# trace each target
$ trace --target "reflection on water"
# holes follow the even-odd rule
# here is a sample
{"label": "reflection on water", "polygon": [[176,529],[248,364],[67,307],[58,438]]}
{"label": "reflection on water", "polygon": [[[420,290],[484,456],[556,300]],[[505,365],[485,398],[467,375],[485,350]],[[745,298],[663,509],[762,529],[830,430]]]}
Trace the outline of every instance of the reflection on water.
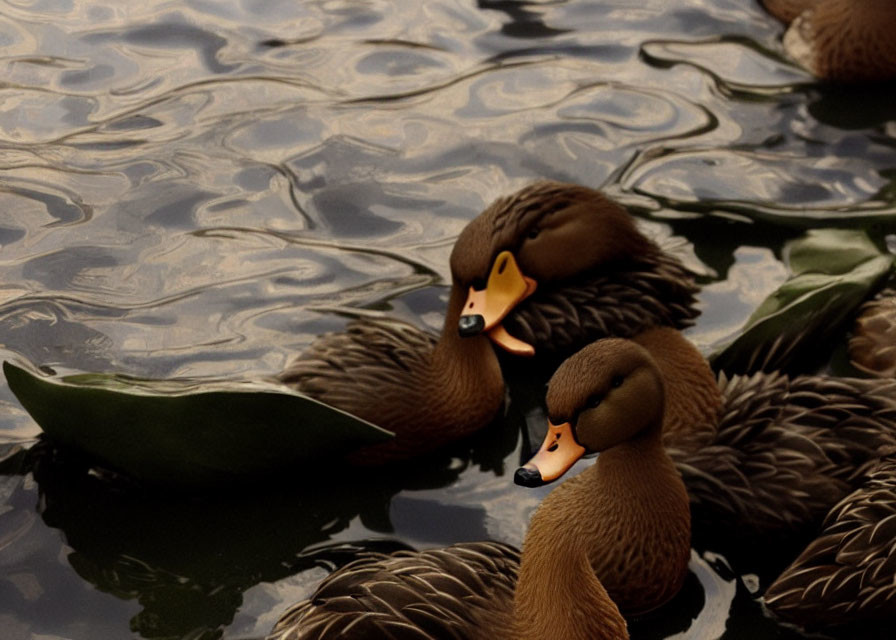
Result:
{"label": "reflection on water", "polygon": [[[782,243],[808,226],[861,225],[880,243],[893,230],[896,120],[891,89],[843,90],[819,87],[781,56],[781,26],[754,3],[741,0],[570,0],[566,2],[263,1],[104,4],[45,0],[0,3],[3,84],[0,94],[0,354],[54,367],[121,371],[140,376],[249,376],[275,373],[317,334],[342,327],[348,314],[383,313],[432,327],[440,326],[451,242],[466,222],[494,198],[540,176],[604,187],[646,218],[655,218],[692,242],[704,269],[704,315],[690,335],[707,351],[734,330],[787,273],[779,258]],[[294,480],[197,497],[148,494],[85,474],[75,461],[22,452],[39,433],[3,384],[0,388],[0,445],[5,453],[0,488],[0,624],[11,637],[167,638],[257,635],[330,568],[350,558],[354,547],[332,547],[332,543],[423,546],[487,537],[518,543],[540,494],[512,488],[508,475],[545,423],[538,401],[542,378],[524,371],[512,380],[510,415],[496,430],[435,460],[372,478],[345,477],[318,487]],[[733,608],[693,623],[702,637],[789,637],[762,615],[749,590],[707,552],[695,557],[693,611]],[[664,615],[633,626],[637,637],[663,637],[688,629],[688,620]]]}

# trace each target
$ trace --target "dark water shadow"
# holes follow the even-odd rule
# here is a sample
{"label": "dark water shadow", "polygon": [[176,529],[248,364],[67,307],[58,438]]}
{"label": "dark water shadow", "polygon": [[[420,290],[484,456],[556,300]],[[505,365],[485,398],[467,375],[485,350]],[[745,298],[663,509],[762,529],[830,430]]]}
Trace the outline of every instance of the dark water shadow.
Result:
{"label": "dark water shadow", "polygon": [[[521,424],[512,413],[467,441],[411,463],[380,469],[298,469],[243,484],[196,492],[148,487],[94,467],[78,453],[57,447],[44,438],[28,450],[21,446],[7,452],[0,466],[4,475],[32,474],[38,486],[38,512],[47,526],[61,530],[71,551],[66,558],[79,576],[102,591],[124,600],[136,600],[142,609],[131,621],[131,629],[144,638],[213,637],[230,624],[243,601],[242,592],[261,582],[273,582],[327,562],[337,567],[367,549],[394,551],[397,543],[374,542],[310,553],[307,548],[324,545],[356,519],[372,534],[388,535],[394,531],[390,505],[400,491],[448,487],[470,466],[502,473],[504,458],[516,445]],[[464,513],[467,518],[485,518],[485,509]],[[417,505],[426,512],[438,506]]]}

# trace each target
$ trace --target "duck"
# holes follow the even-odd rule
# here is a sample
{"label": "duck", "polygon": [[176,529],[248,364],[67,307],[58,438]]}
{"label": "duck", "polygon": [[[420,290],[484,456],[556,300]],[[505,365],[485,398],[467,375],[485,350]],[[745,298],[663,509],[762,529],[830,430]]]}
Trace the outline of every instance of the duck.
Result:
{"label": "duck", "polygon": [[642,326],[661,325],[687,327],[697,315],[694,278],[681,262],[640,233],[626,209],[595,189],[543,180],[495,201],[461,230],[450,255],[451,284],[442,332],[437,336],[400,321],[385,319],[352,320],[344,331],[321,335],[276,377],[281,383],[393,432],[396,436],[388,442],[360,449],[345,456],[349,463],[370,466],[392,463],[424,455],[486,427],[499,415],[504,402],[504,382],[496,350],[523,358],[538,353],[566,355],[602,336],[629,335]]}
{"label": "duck", "polygon": [[279,640],[388,637],[429,638],[600,639],[617,640],[629,637],[624,616],[649,611],[672,599],[684,583],[690,551],[690,517],[686,488],[661,442],[665,405],[663,375],[646,349],[627,339],[604,339],[589,345],[561,364],[547,386],[550,437],[536,455],[514,475],[516,483],[534,487],[559,479],[586,453],[600,452],[595,463],[551,492],[534,513],[521,550],[496,542],[461,543],[443,549],[365,555],[328,576],[309,599],[290,608],[277,622],[269,638]]}
{"label": "duck", "polygon": [[896,26],[896,4],[888,0],[761,0],[768,12],[789,25],[783,39],[784,48],[791,57],[817,77],[824,80],[847,83],[884,81],[896,78],[896,42],[892,36]]}

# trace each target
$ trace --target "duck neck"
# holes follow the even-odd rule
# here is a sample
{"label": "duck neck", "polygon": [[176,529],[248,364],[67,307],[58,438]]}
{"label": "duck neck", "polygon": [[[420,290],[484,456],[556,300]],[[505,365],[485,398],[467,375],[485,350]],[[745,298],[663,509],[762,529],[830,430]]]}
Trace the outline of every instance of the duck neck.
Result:
{"label": "duck neck", "polygon": [[[643,511],[650,509],[641,500],[647,499],[652,501],[654,497],[664,498],[668,485],[682,484],[673,464],[664,449],[662,442],[663,423],[658,421],[630,439],[620,443],[600,453],[593,467],[583,474],[589,481],[591,492],[601,497],[605,491],[614,491],[611,495],[626,496],[639,501],[633,503],[620,500],[621,506]],[[602,506],[604,499],[590,500],[591,505]]]}
{"label": "duck neck", "polygon": [[[532,520],[523,548],[520,572],[514,599],[515,637],[525,639],[557,637],[575,640],[590,638],[619,640],[627,637],[626,624],[615,601],[615,596],[604,584],[605,569],[600,567],[600,555],[624,557],[624,549],[618,547],[627,537],[617,537],[616,529],[607,529],[606,523],[617,523],[620,532],[653,516],[649,507],[639,500],[630,506],[628,494],[640,495],[641,474],[665,456],[660,442],[661,422],[657,423],[637,437],[601,453],[596,464],[576,477],[563,483],[546,498]],[[612,584],[625,580],[611,571]],[[623,474],[617,468],[620,464],[625,469]]]}
{"label": "duck neck", "polygon": [[429,375],[422,385],[427,401],[441,407],[444,414],[455,416],[454,436],[463,435],[464,425],[468,426],[467,431],[474,431],[493,418],[504,400],[504,384],[499,362],[489,338],[485,335],[463,337],[459,334],[458,323],[465,300],[465,294],[456,286],[452,286],[445,322],[441,335],[433,351]]}
{"label": "duck neck", "polygon": [[[465,294],[456,286],[452,286],[446,315],[441,334],[433,353],[434,364],[438,365],[440,383],[454,377],[463,376],[466,381],[472,378],[489,379],[501,376],[499,363],[490,340],[484,333],[469,337],[462,337],[459,332],[458,324],[465,301]],[[479,373],[475,376],[470,376],[470,371]]]}
{"label": "duck neck", "polygon": [[658,422],[638,435],[601,453],[593,468],[582,474],[592,496],[586,509],[589,526],[588,539],[593,543],[589,550],[592,566],[621,611],[630,614],[643,613],[663,604],[679,591],[686,576],[690,553],[691,537],[689,499],[680,475],[662,445],[662,421]]}

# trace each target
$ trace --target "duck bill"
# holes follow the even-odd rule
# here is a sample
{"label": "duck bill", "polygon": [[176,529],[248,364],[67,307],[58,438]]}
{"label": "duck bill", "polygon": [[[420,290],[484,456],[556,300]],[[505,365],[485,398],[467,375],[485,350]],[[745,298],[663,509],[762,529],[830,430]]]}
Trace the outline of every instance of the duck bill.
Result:
{"label": "duck bill", "polygon": [[516,355],[534,355],[534,347],[508,333],[501,323],[512,309],[535,291],[537,284],[535,280],[524,275],[519,268],[511,251],[503,251],[495,259],[485,288],[477,291],[471,286],[460,317],[458,326],[461,336],[472,336],[485,332],[495,344]]}
{"label": "duck bill", "polygon": [[563,475],[583,456],[586,451],[575,439],[571,423],[567,422],[558,425],[548,422],[549,428],[542,446],[533,458],[516,472],[514,481],[522,486],[535,487],[554,481]]}

